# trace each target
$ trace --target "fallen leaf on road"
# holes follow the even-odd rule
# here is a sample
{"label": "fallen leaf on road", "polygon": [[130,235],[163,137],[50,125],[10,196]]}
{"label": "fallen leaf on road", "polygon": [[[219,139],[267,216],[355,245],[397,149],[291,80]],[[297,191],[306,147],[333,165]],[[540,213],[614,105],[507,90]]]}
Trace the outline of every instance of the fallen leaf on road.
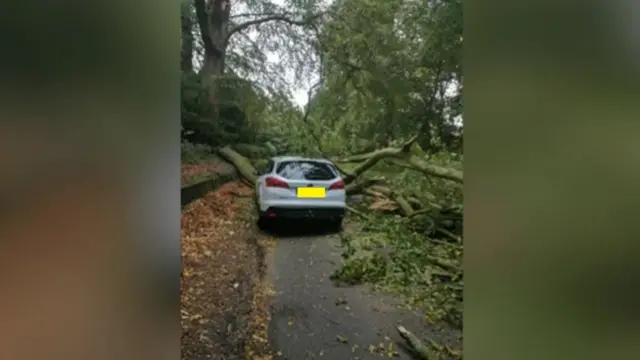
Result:
{"label": "fallen leaf on road", "polygon": [[339,334],[337,336],[336,334],[337,341],[344,344],[348,343],[348,339],[343,336]]}

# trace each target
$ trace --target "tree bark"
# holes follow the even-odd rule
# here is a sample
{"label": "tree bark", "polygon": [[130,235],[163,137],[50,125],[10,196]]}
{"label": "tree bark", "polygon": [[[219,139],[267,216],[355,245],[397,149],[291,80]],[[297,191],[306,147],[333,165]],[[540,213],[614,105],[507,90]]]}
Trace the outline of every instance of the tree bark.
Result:
{"label": "tree bark", "polygon": [[347,185],[345,189],[347,195],[351,195],[361,193],[367,188],[372,185],[376,184],[380,184],[384,182],[384,179],[380,178],[374,178],[370,179],[366,179],[359,181],[353,182]]}
{"label": "tree bark", "polygon": [[193,26],[193,14],[191,4],[185,4],[181,9],[181,69],[183,73],[193,73],[193,53],[194,49]]}
{"label": "tree bark", "polygon": [[[386,148],[362,155],[358,157],[358,160],[363,161],[361,165],[353,171],[352,171],[350,175],[345,178],[345,182],[349,183],[353,181],[360,175],[375,165],[380,160],[384,158],[398,156],[404,153],[409,153],[411,145],[416,141],[417,137],[418,136],[414,136],[401,147],[399,148]],[[352,158],[346,160],[350,160],[353,161],[353,158]],[[349,162],[347,161],[339,161],[342,162]]]}
{"label": "tree bark", "polygon": [[353,171],[351,175],[346,177],[345,181],[349,183],[354,180],[358,176],[377,164],[379,160],[387,159],[391,159],[390,161],[396,162],[401,161],[402,166],[410,168],[421,172],[427,176],[433,176],[449,180],[459,184],[463,184],[463,175],[462,171],[430,164],[414,154],[411,153],[411,147],[418,137],[413,137],[401,147],[395,148],[390,147],[340,160],[338,162],[344,163],[349,162],[363,162],[360,166]]}
{"label": "tree bark", "polygon": [[450,180],[459,184],[463,184],[463,175],[462,171],[454,169],[442,167],[430,164],[416,156],[412,155],[407,160],[408,163],[413,166],[413,168],[419,171],[428,176],[433,176],[445,179]]}
{"label": "tree bark", "polygon": [[201,70],[203,74],[209,77],[207,82],[208,86],[208,99],[214,110],[214,117],[216,121],[219,116],[220,106],[218,86],[218,79],[224,72],[229,20],[230,10],[230,0],[194,0],[197,18],[203,43],[204,51],[204,55],[203,66]]}
{"label": "tree bark", "polygon": [[226,146],[218,150],[218,154],[225,160],[232,164],[238,172],[251,186],[255,186],[255,182],[257,181],[257,177],[255,173],[255,169],[249,160],[243,156],[238,153],[230,147]]}
{"label": "tree bark", "polygon": [[230,26],[230,20],[231,4],[230,0],[194,0],[196,15],[205,51],[202,72],[209,77],[209,101],[214,106],[216,118],[219,114],[219,88],[217,82],[218,78],[224,74],[227,48],[231,37],[235,34],[255,25],[270,21],[282,21],[294,25],[308,25],[322,14],[317,14],[301,20],[293,20],[284,15],[272,15],[257,19],[244,22],[233,27]]}
{"label": "tree bark", "polygon": [[423,360],[432,360],[442,358],[437,353],[444,353],[451,357],[451,358],[458,359],[462,358],[461,353],[444,345],[440,345],[430,339],[426,339],[426,344],[415,335],[403,326],[397,326],[396,329],[401,337],[406,341],[407,345]]}
{"label": "tree bark", "polygon": [[415,351],[422,360],[432,360],[437,358],[433,351],[425,345],[412,333],[402,326],[397,326],[396,328],[400,336],[404,339],[411,349]]}
{"label": "tree bark", "polygon": [[204,57],[203,71],[211,75],[222,75],[224,71],[224,65],[228,38],[229,17],[231,8],[229,0],[194,0],[197,18],[205,52]]}

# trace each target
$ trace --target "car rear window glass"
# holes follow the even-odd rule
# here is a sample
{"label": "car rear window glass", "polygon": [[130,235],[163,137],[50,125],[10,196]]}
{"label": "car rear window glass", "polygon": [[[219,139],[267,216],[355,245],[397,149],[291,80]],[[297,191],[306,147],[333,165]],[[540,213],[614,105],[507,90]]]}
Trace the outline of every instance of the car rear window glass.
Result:
{"label": "car rear window glass", "polygon": [[279,164],[278,165],[276,173],[284,178],[294,180],[330,180],[335,179],[336,175],[329,164],[320,162],[310,161],[286,161]]}

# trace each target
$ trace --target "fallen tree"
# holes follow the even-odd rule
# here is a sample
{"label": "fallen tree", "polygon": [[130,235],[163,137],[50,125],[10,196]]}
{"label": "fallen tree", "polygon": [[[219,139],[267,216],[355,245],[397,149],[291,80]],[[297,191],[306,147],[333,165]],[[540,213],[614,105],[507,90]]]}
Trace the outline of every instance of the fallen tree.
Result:
{"label": "fallen tree", "polygon": [[369,178],[353,182],[347,185],[345,188],[347,195],[353,195],[363,193],[364,191],[372,186],[380,184],[384,184],[385,180],[384,178]]}
{"label": "fallen tree", "polygon": [[[346,190],[347,195],[363,194],[373,198],[387,199],[393,202],[401,215],[408,217],[429,212],[442,210],[442,206],[435,202],[404,195],[401,190],[393,190],[385,186],[386,179],[381,177],[371,178],[361,178],[365,172],[384,159],[390,160],[392,164],[422,172],[427,176],[433,176],[453,181],[460,185],[463,181],[462,173],[458,170],[445,168],[427,163],[411,152],[411,148],[417,137],[413,137],[401,146],[386,148],[344,159],[339,161],[344,163],[351,162],[362,162],[356,169],[350,172],[345,176]],[[245,182],[253,187],[257,179],[256,171],[250,160],[228,145],[217,150],[219,155],[234,166]],[[455,235],[450,237],[456,239]]]}
{"label": "fallen tree", "polygon": [[[437,183],[444,186],[461,184],[463,180],[462,173],[457,170],[429,164],[410,150],[415,139],[414,137],[398,148],[387,148],[345,159],[346,161],[362,163],[345,176],[347,196],[363,195],[369,202],[363,206],[347,206],[349,211],[363,220],[365,224],[381,224],[380,218],[374,215],[390,212],[400,215],[402,220],[401,227],[386,233],[393,241],[374,249],[369,260],[362,257],[352,259],[354,265],[350,267],[342,267],[336,274],[332,275],[332,279],[353,277],[352,271],[366,271],[379,262],[374,255],[382,259],[383,269],[378,276],[388,276],[393,268],[396,272],[402,267],[394,264],[395,261],[404,262],[416,261],[412,251],[403,250],[403,245],[410,241],[410,233],[418,234],[421,238],[414,242],[416,247],[422,246],[423,255],[419,256],[423,272],[418,275],[424,277],[424,283],[437,287],[428,293],[437,294],[447,294],[433,301],[439,304],[448,301],[462,301],[462,270],[459,256],[462,250],[461,228],[456,227],[462,223],[462,208],[451,208],[435,195],[408,189],[396,189],[386,177],[366,177],[366,172],[382,160],[402,168],[420,172],[428,178],[433,177],[449,180]],[[447,354],[449,358],[460,358],[459,352],[429,340],[423,342],[406,329],[401,327],[397,330],[410,347],[424,359],[440,358],[436,354]],[[231,147],[227,146],[219,149],[218,154],[236,168],[238,174],[251,186],[255,186],[257,179],[255,168],[250,160]],[[447,305],[447,307],[456,311],[451,313],[452,323],[456,327],[460,327],[459,305]],[[452,221],[455,226],[451,229],[446,226],[445,221]],[[430,247],[439,247],[438,250],[424,250]],[[364,265],[363,261],[371,261],[368,265]],[[365,279],[355,275],[354,279]]]}
{"label": "fallen tree", "polygon": [[404,339],[409,348],[413,351],[423,360],[431,360],[439,358],[438,353],[443,353],[455,359],[461,359],[461,353],[446,346],[438,344],[432,340],[426,340],[426,344],[415,335],[403,326],[397,326],[396,329],[401,337]]}
{"label": "fallen tree", "polygon": [[414,209],[407,199],[399,192],[395,192],[385,187],[377,187],[374,189],[365,189],[364,193],[374,197],[380,197],[384,196],[396,203],[400,211],[403,216],[410,216],[414,213]]}
{"label": "fallen tree", "polygon": [[226,146],[219,149],[218,153],[222,158],[230,163],[235,167],[238,172],[244,179],[249,185],[253,187],[257,180],[256,172],[254,167],[248,159],[234,150],[230,146]]}
{"label": "fallen tree", "polygon": [[417,140],[417,136],[414,136],[402,146],[397,148],[391,147],[378,150],[348,159],[336,162],[342,163],[349,162],[361,162],[363,163],[345,177],[345,182],[349,183],[378,163],[381,160],[388,157],[396,157],[408,154],[413,143]]}
{"label": "fallen tree", "polygon": [[[256,170],[250,161],[245,157],[235,150],[228,146],[218,149],[219,155],[234,166],[245,181],[252,187],[257,180]],[[362,193],[366,194],[369,187],[373,185],[383,183],[385,179],[379,178],[369,178],[356,181],[356,178],[351,178],[345,190],[348,195],[352,195]],[[404,216],[409,216],[413,213],[413,209],[409,203],[402,196],[389,190],[383,190],[384,194],[395,201],[401,207]]]}
{"label": "fallen tree", "polygon": [[387,159],[392,163],[407,168],[421,172],[426,176],[431,176],[449,180],[458,184],[463,184],[463,173],[456,169],[441,167],[427,162],[411,152],[411,148],[417,139],[416,135],[399,147],[390,147],[359,155],[343,159],[336,161],[339,163],[361,163],[350,175],[345,178],[346,183],[352,181],[360,175],[377,164],[380,160]]}

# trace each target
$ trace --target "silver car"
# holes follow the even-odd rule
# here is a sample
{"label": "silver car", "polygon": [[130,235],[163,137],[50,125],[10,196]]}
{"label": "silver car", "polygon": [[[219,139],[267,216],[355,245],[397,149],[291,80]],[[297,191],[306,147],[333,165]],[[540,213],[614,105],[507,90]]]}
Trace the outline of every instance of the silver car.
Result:
{"label": "silver car", "polygon": [[255,186],[257,206],[260,219],[258,223],[262,226],[275,219],[296,219],[309,218],[329,221],[333,230],[337,231],[341,228],[346,206],[345,184],[334,164],[330,160],[322,159],[287,156],[280,156],[269,159],[267,167],[257,171],[258,177]]}

